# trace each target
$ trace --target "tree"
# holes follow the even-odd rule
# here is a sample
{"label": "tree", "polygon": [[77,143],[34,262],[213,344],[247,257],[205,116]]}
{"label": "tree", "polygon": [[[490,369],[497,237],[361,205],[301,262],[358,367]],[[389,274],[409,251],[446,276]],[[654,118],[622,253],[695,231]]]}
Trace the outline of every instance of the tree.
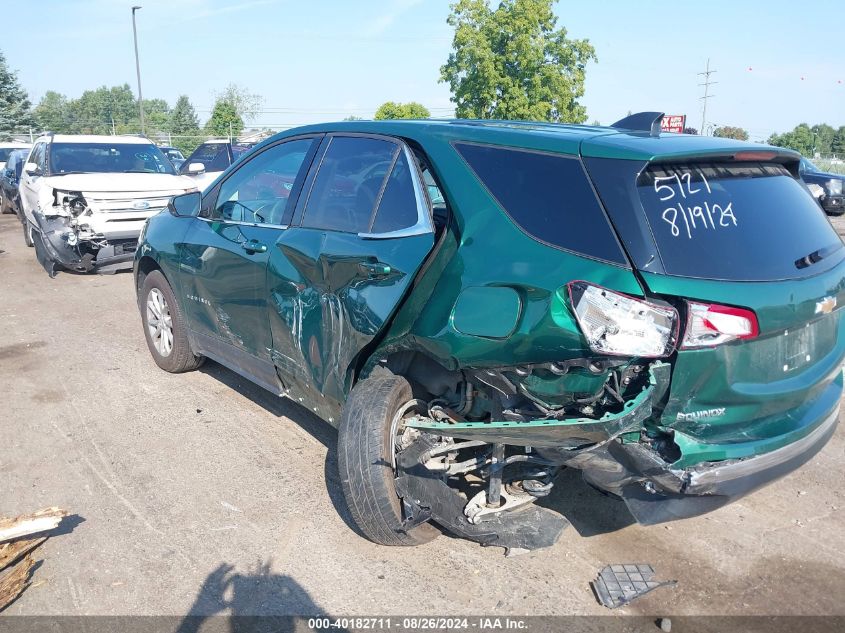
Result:
{"label": "tree", "polygon": [[206,133],[213,136],[226,137],[237,137],[244,128],[244,121],[238,113],[236,108],[231,102],[218,99],[213,109],[210,119],[206,122],[205,129]]}
{"label": "tree", "polygon": [[198,118],[195,109],[186,95],[181,95],[177,100],[173,109],[170,114],[169,127],[172,137],[172,143],[186,155],[190,154],[202,141]]}
{"label": "tree", "polygon": [[421,119],[430,118],[430,111],[424,106],[416,102],[400,103],[389,101],[382,104],[375,112],[374,119],[378,120],[401,119]]}
{"label": "tree", "polygon": [[697,129],[692,127],[685,127],[683,131],[684,134],[694,135],[698,135],[699,133]]}
{"label": "tree", "polygon": [[492,10],[487,0],[458,0],[451,8],[448,24],[454,28],[453,49],[441,71],[441,81],[449,83],[458,117],[540,120],[580,123],[586,120],[586,108],[577,102],[584,93],[585,68],[588,62],[596,60],[595,50],[588,40],[567,39],[566,28],[556,28],[557,19],[552,10],[554,0],[502,0],[497,9]]}
{"label": "tree", "polygon": [[833,153],[840,157],[845,156],[845,126],[841,126],[836,131],[832,140],[831,149],[832,153]]}
{"label": "tree", "polygon": [[50,131],[58,133],[70,132],[70,117],[69,104],[67,98],[63,95],[54,91],[47,91],[33,110],[36,126],[41,131]]}
{"label": "tree", "polygon": [[7,136],[16,131],[20,131],[34,124],[34,119],[30,111],[31,105],[27,93],[20,85],[16,73],[9,69],[4,55],[0,51],[0,135]]}
{"label": "tree", "polygon": [[348,116],[343,118],[343,121],[358,121],[365,120],[361,117],[356,115],[350,115]]}
{"label": "tree", "polygon": [[749,140],[749,135],[747,131],[740,127],[728,126],[722,126],[715,128],[713,134],[714,137],[727,138],[745,141]]}
{"label": "tree", "polygon": [[812,156],[814,147],[814,135],[809,125],[805,123],[801,123],[790,132],[782,134],[774,134],[769,137],[768,142],[771,145],[789,148],[794,150],[806,156]]}
{"label": "tree", "polygon": [[265,100],[261,95],[250,93],[245,88],[241,87],[231,82],[223,91],[215,94],[215,99],[217,103],[224,102],[231,105],[240,119],[248,122],[253,120],[258,112],[262,107]]}

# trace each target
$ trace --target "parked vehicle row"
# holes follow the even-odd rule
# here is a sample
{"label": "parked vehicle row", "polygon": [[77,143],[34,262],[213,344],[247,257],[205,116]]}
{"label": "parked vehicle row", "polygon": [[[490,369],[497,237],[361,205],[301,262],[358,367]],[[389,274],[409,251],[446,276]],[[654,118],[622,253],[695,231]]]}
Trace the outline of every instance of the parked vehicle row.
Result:
{"label": "parked vehicle row", "polygon": [[496,121],[348,122],[304,127],[277,134],[238,159],[202,191],[178,195],[146,223],[134,259],[137,298],[148,347],[156,363],[167,372],[189,372],[210,357],[277,395],[292,398],[337,427],[340,479],[352,519],[367,537],[384,545],[414,545],[430,540],[442,529],[487,544],[525,551],[553,544],[567,523],[556,512],[533,503],[550,492],[562,467],[579,468],[589,483],[622,499],[639,522],[653,524],[710,512],[801,466],[824,446],[837,427],[845,356],[845,247],[800,178],[800,156],[792,151],[711,137],[659,134],[659,112],[627,117],[611,128]]}
{"label": "parked vehicle row", "polygon": [[845,175],[824,172],[806,158],[802,158],[800,162],[800,173],[801,177],[815,193],[814,193],[825,212],[831,215],[842,215],[845,211],[845,197],[842,186],[845,182]]}
{"label": "parked vehicle row", "polygon": [[28,155],[28,149],[15,149],[8,154],[4,167],[0,171],[0,213],[16,213],[19,219],[23,218],[20,202],[19,191],[19,184],[23,169],[25,163]]}
{"label": "parked vehicle row", "polygon": [[225,170],[255,145],[254,143],[243,143],[233,142],[228,139],[212,139],[201,144],[179,167],[179,173],[193,178],[200,190],[204,190]]}

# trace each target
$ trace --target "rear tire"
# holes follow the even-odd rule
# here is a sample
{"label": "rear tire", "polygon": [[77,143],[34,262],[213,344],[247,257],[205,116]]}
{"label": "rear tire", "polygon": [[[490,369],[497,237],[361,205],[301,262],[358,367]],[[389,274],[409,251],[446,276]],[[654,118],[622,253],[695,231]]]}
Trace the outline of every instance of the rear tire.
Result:
{"label": "rear tire", "polygon": [[355,524],[365,536],[377,544],[393,546],[416,546],[430,541],[439,535],[439,530],[431,524],[422,524],[405,532],[402,528],[403,521],[400,500],[394,486],[394,472],[392,466],[394,443],[391,434],[392,421],[399,408],[413,398],[410,384],[402,377],[380,374],[356,384],[343,408],[338,439],[338,463],[343,493]]}
{"label": "rear tire", "polygon": [[171,373],[180,373],[195,370],[205,361],[204,357],[195,355],[190,347],[184,315],[167,280],[160,271],[154,270],[145,276],[139,295],[139,305],[145,337],[150,352],[157,365],[162,369]]}
{"label": "rear tire", "polygon": [[33,229],[32,224],[26,218],[23,223],[23,230],[25,243],[27,247],[34,247],[33,234],[32,235]]}

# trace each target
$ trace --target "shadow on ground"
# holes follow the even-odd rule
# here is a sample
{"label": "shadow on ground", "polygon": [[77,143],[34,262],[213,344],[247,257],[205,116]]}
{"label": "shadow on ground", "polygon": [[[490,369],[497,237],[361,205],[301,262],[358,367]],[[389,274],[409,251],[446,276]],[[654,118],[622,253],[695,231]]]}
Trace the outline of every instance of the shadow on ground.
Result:
{"label": "shadow on ground", "polygon": [[[273,415],[291,420],[323,444],[327,450],[324,471],[326,489],[333,506],[349,528],[363,536],[351,519],[340,485],[337,464],[337,430],[307,409],[290,400],[276,396],[216,362],[208,361],[199,369],[260,406]],[[581,536],[587,537],[616,531],[635,523],[622,500],[601,493],[584,482],[579,471],[565,468],[558,477],[550,497],[540,500],[540,504],[565,516]]]}
{"label": "shadow on ground", "polygon": [[343,494],[339,478],[337,460],[337,431],[329,424],[307,409],[288,399],[279,397],[254,384],[220,364],[209,360],[199,370],[214,378],[260,406],[273,416],[286,418],[295,423],[325,446],[327,451],[324,467],[324,478],[327,492],[335,510],[349,528],[360,536],[364,537],[351,518]]}
{"label": "shadow on ground", "polygon": [[293,617],[323,617],[327,615],[314,601],[305,589],[289,576],[271,573],[272,561],[263,562],[259,560],[254,569],[247,573],[235,572],[232,565],[222,563],[208,575],[200,589],[192,606],[177,628],[175,633],[199,633],[211,629],[215,631],[268,631],[292,630]]}

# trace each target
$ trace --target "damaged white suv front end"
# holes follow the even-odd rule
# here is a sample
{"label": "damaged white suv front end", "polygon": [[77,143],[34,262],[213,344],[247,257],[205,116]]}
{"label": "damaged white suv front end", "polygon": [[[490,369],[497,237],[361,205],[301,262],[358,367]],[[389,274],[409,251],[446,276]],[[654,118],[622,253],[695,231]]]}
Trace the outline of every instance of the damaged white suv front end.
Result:
{"label": "damaged white suv front end", "polygon": [[130,267],[139,236],[147,219],[165,209],[170,198],[197,189],[190,179],[175,174],[158,149],[149,140],[137,137],[69,137],[46,137],[42,147],[40,138],[34,147],[21,182],[23,209],[28,231],[27,240],[35,246],[38,259],[51,276],[61,269],[83,272],[113,272],[122,267]]}

